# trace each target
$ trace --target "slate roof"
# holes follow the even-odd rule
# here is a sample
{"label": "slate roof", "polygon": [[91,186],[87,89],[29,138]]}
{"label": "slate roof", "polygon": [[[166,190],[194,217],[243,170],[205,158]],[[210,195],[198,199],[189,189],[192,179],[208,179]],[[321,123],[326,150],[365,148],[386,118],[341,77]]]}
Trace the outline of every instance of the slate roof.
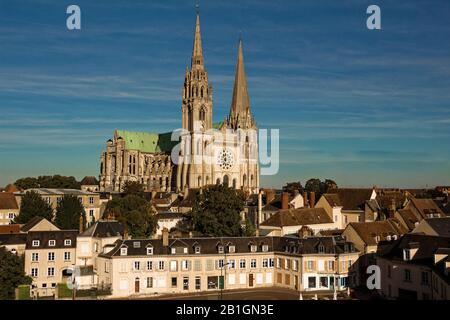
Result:
{"label": "slate roof", "polygon": [[429,218],[425,219],[426,223],[428,223],[431,228],[440,236],[446,237],[450,237],[450,217],[446,217],[442,218]]}
{"label": "slate roof", "polygon": [[[52,248],[56,249],[61,248],[76,248],[76,242],[78,231],[76,230],[60,230],[58,231],[32,231],[28,232],[26,240],[26,249],[47,249]],[[33,240],[40,240],[39,246],[35,247],[31,245]],[[49,246],[49,240],[55,240],[56,242],[55,246]],[[71,245],[64,245],[64,240],[71,240]]]}
{"label": "slate roof", "polygon": [[0,246],[3,245],[9,245],[26,244],[27,234],[23,233],[15,233],[11,234],[0,234]]}
{"label": "slate roof", "polygon": [[95,176],[87,176],[83,178],[80,183],[82,185],[99,185],[99,183]]}
{"label": "slate roof", "polygon": [[21,231],[24,232],[28,232],[30,230],[40,222],[45,219],[42,217],[36,216],[31,219],[25,224],[21,227]]}
{"label": "slate roof", "polygon": [[379,237],[379,241],[388,241],[387,237],[395,235],[399,237],[409,231],[405,229],[391,219],[382,221],[367,222],[355,223],[349,223],[349,226],[353,228],[366,245],[370,245],[373,246],[378,244],[375,237]]}
{"label": "slate roof", "polygon": [[377,194],[376,199],[380,207],[385,209],[389,209],[391,208],[393,203],[395,204],[396,208],[402,208],[407,198],[405,193],[401,191],[397,190],[381,190],[377,192]]}
{"label": "slate roof", "polygon": [[79,235],[79,237],[92,237],[101,238],[121,236],[121,238],[124,234],[124,228],[123,224],[117,221],[105,220],[100,220],[96,222],[92,226]]}
{"label": "slate roof", "polygon": [[405,222],[409,230],[413,230],[415,227],[417,222],[419,222],[418,218],[416,216],[411,210],[407,209],[400,209],[396,211],[398,212],[398,213]]}
{"label": "slate roof", "polygon": [[0,210],[15,210],[19,209],[18,205],[15,198],[14,193],[6,192],[0,192]]}
{"label": "slate roof", "polygon": [[445,215],[436,203],[431,199],[422,199],[412,198],[411,197],[410,202],[407,206],[412,205],[414,209],[415,207],[422,217],[423,218],[428,218],[430,214],[437,214],[443,217]]}
{"label": "slate roof", "polygon": [[[354,188],[340,188],[336,189],[328,190],[327,194],[324,194],[328,202],[333,206],[342,206],[342,210],[357,211],[364,210],[364,207],[366,200],[370,200],[370,197],[374,189]],[[336,196],[330,196],[330,194],[338,195]]]}
{"label": "slate roof", "polygon": [[[390,245],[384,252],[379,254],[382,258],[390,260],[402,261],[407,264],[416,264],[430,267],[449,283],[450,283],[450,276],[445,274],[445,264],[442,263],[434,264],[434,253],[447,253],[450,247],[450,237],[444,237],[416,234],[409,234],[406,234],[401,238]],[[408,261],[403,261],[403,249],[411,248],[411,244],[418,249],[412,259]]]}
{"label": "slate roof", "polygon": [[185,254],[183,250],[176,250],[176,255],[195,255],[195,247],[199,245],[201,254],[218,254],[218,246],[223,245],[226,253],[229,245],[235,245],[235,253],[251,253],[251,245],[257,245],[257,252],[262,252],[263,244],[268,246],[268,252],[283,252],[295,254],[317,254],[321,244],[324,254],[332,254],[348,252],[358,252],[351,243],[347,242],[340,237],[315,237],[302,239],[295,237],[216,237],[212,238],[185,238],[169,239],[169,247],[163,247],[161,239],[120,240],[116,241],[114,249],[104,254],[98,256],[109,258],[116,256],[120,256],[120,250],[123,246],[127,248],[127,256],[147,256],[147,247],[153,247],[153,255],[167,255],[171,254],[171,248],[187,248],[189,252]]}
{"label": "slate roof", "polygon": [[299,208],[295,209],[291,209],[281,210],[276,213],[262,223],[261,226],[273,226],[277,227],[292,226],[309,225],[314,224],[333,223],[331,218],[323,208]]}

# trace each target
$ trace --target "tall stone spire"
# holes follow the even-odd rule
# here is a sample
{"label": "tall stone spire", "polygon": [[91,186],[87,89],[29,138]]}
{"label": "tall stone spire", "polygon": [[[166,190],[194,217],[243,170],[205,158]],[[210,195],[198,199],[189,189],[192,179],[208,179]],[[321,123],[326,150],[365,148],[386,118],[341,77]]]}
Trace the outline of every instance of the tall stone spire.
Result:
{"label": "tall stone spire", "polygon": [[200,19],[198,9],[197,7],[197,12],[196,23],[194,41],[192,57],[191,66],[192,68],[197,65],[202,66],[204,65],[204,61],[202,49],[202,43],[200,27]]}
{"label": "tall stone spire", "polygon": [[243,44],[242,39],[239,40],[238,57],[236,67],[233,94],[229,117],[228,121],[230,126],[234,129],[242,128],[243,129],[247,129],[254,126],[253,118],[251,114],[250,107],[250,103],[249,99],[247,81],[244,64],[243,49]]}

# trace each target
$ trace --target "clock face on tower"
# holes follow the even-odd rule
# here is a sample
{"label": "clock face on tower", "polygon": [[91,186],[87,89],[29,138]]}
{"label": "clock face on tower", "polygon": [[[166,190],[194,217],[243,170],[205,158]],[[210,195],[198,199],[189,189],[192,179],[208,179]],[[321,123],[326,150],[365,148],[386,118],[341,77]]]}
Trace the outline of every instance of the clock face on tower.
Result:
{"label": "clock face on tower", "polygon": [[234,158],[233,154],[230,150],[226,149],[224,149],[220,151],[217,156],[217,162],[222,169],[225,170],[229,170],[234,164]]}

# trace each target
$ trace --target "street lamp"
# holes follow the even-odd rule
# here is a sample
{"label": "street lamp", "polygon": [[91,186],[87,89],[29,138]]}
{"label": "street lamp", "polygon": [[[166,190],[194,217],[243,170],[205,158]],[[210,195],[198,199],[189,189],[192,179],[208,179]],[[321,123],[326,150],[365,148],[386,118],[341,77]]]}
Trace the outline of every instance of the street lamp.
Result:
{"label": "street lamp", "polygon": [[[224,261],[223,265],[221,269],[221,273],[219,282],[220,292],[220,300],[223,300],[223,290],[225,286],[226,270],[226,268],[225,267],[231,263],[227,262],[224,262],[226,261],[224,258]],[[220,284],[220,280],[222,280],[223,281],[222,286]],[[223,269],[225,269],[225,272],[223,272]],[[222,274],[225,273],[225,275]]]}

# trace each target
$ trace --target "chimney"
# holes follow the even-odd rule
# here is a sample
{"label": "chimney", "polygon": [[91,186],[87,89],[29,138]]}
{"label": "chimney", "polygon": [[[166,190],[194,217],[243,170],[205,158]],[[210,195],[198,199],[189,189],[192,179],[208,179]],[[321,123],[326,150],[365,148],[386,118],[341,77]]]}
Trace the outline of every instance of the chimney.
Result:
{"label": "chimney", "polygon": [[266,204],[268,204],[273,201],[275,197],[274,190],[272,189],[267,189],[265,190],[266,198]]}
{"label": "chimney", "polygon": [[83,215],[80,215],[79,222],[79,231],[81,234],[84,230],[84,222]]}
{"label": "chimney", "polygon": [[310,193],[310,207],[313,208],[314,208],[315,204],[315,193],[314,191]]}
{"label": "chimney", "polygon": [[169,232],[167,228],[164,228],[162,231],[162,241],[163,247],[168,247],[169,243]]}
{"label": "chimney", "polygon": [[287,192],[283,192],[282,194],[281,205],[281,209],[284,210],[288,209],[289,207],[289,196]]}
{"label": "chimney", "polygon": [[304,207],[307,207],[308,205],[308,194],[305,190],[303,193],[304,205]]}

